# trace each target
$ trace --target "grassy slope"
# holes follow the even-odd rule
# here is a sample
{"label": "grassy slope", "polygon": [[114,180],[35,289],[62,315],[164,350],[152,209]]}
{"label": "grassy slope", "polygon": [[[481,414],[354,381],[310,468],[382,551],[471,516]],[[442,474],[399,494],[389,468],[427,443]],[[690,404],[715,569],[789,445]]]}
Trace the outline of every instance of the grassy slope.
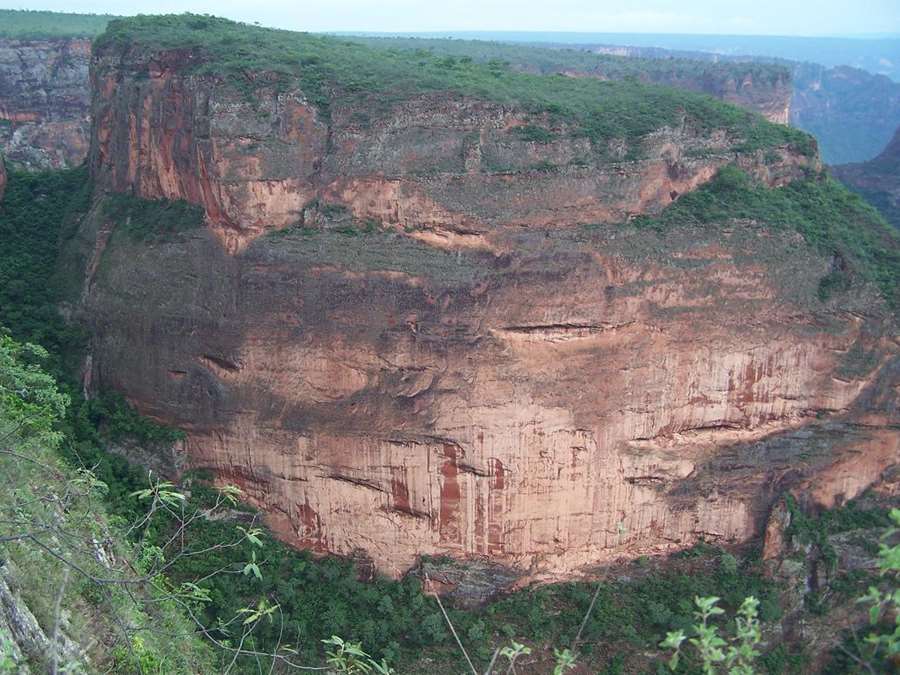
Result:
{"label": "grassy slope", "polygon": [[[146,424],[137,423],[101,401],[100,406],[81,400],[78,385],[65,377],[75,364],[82,341],[79,332],[66,325],[55,308],[61,288],[52,280],[60,238],[69,235],[89,206],[91,192],[86,169],[32,174],[13,172],[0,209],[0,380],[0,539],[29,531],[34,537],[0,543],[0,565],[7,568],[17,592],[49,637],[57,622],[56,604],[63,608],[64,633],[86,650],[93,663],[106,672],[210,672],[214,658],[205,645],[190,636],[191,626],[171,602],[117,585],[98,586],[86,580],[83,574],[132,579],[139,574],[124,562],[134,551],[121,533],[121,518],[133,519],[138,513],[134,499],[128,496],[133,484],[123,479],[133,474],[119,460],[105,459],[101,465],[90,460],[99,450],[101,441],[90,418],[103,414],[119,421],[119,426],[146,434]],[[178,644],[138,636],[126,642],[118,629],[121,625],[152,626],[182,637]],[[33,423],[22,424],[20,399],[31,396],[53,431],[36,435]],[[53,351],[42,360],[19,350],[4,336],[7,329],[18,339],[42,343]],[[32,381],[23,386],[10,376],[19,364],[29,369],[31,379],[44,381],[40,388]],[[32,654],[31,665],[36,672],[50,669],[45,654]],[[92,467],[107,486],[86,481],[81,467]],[[94,542],[102,542],[111,563],[101,564]],[[0,671],[4,671],[4,636],[0,634]],[[54,554],[61,554],[79,568],[63,566]],[[51,407],[45,403],[55,398],[70,402]],[[60,380],[41,374],[43,367]]]}
{"label": "grassy slope", "polygon": [[[81,571],[101,578],[135,579],[140,574],[125,563],[134,557],[134,545],[123,536],[121,521],[111,516],[104,504],[105,485],[92,485],[52,442],[30,443],[11,428],[11,422],[0,411],[0,433],[4,441],[3,449],[11,448],[31,461],[0,455],[0,537],[32,530],[36,541],[17,541],[0,545],[0,563],[9,569],[19,594],[48,636],[52,635],[56,621],[55,603],[59,601],[66,615],[65,634],[85,649],[98,672],[130,673],[137,672],[213,672],[215,659],[206,644],[192,636],[193,627],[173,603],[140,590],[129,590],[123,585],[97,586],[81,575]],[[149,627],[127,642],[120,636],[120,624]],[[109,567],[99,562],[91,542],[105,542],[103,551],[113,560]],[[79,573],[63,564],[40,545],[47,545],[79,567]],[[30,662],[34,672],[49,672],[48,664],[37,654]],[[157,638],[156,631],[179,636],[178,644]],[[71,431],[62,435],[62,443],[72,444]],[[51,523],[52,530],[41,529]]]}
{"label": "grassy slope", "polygon": [[108,22],[115,17],[110,15],[64,13],[45,11],[0,9],[0,37],[26,39],[68,38],[79,37],[92,38],[103,32]]}
{"label": "grassy slope", "polygon": [[814,152],[812,139],[799,131],[767,122],[760,116],[703,95],[630,81],[604,82],[588,78],[532,75],[514,72],[502,64],[477,62],[399,49],[389,50],[377,49],[343,39],[248,26],[223,19],[193,15],[172,15],[114,20],[94,44],[98,53],[129,49],[149,51],[190,48],[200,55],[192,67],[197,72],[224,76],[237,85],[253,90],[248,74],[261,71],[280,74],[285,85],[294,80],[320,109],[327,113],[331,106],[345,104],[379,108],[427,92],[451,92],[552,114],[598,142],[619,138],[634,140],[667,125],[677,126],[685,115],[699,128],[726,128],[749,149],[792,143],[801,152]]}

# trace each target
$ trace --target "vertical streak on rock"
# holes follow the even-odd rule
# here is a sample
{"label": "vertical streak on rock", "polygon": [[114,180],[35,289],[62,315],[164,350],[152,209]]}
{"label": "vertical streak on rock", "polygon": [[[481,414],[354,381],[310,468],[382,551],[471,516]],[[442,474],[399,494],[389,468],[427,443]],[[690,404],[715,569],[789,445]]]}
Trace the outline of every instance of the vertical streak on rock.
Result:
{"label": "vertical streak on rock", "polygon": [[439,518],[440,538],[440,544],[462,546],[462,528],[460,508],[461,491],[458,477],[459,475],[458,458],[459,448],[446,442],[442,447],[445,460],[441,466],[441,472],[442,478]]}
{"label": "vertical streak on rock", "polygon": [[502,527],[503,511],[503,492],[505,484],[504,466],[499,459],[493,458],[490,461],[490,468],[492,476],[491,485],[489,496],[487,530],[487,551],[489,555],[501,554],[503,550],[503,531]]}
{"label": "vertical streak on rock", "polygon": [[409,490],[407,482],[405,467],[398,466],[396,467],[391,467],[392,480],[391,481],[393,508],[400,511],[408,512],[412,512],[412,506],[410,502]]}
{"label": "vertical streak on rock", "polygon": [[307,498],[305,502],[297,506],[297,514],[299,521],[297,535],[304,544],[320,550],[323,548],[323,536],[321,520],[318,513],[311,507]]}

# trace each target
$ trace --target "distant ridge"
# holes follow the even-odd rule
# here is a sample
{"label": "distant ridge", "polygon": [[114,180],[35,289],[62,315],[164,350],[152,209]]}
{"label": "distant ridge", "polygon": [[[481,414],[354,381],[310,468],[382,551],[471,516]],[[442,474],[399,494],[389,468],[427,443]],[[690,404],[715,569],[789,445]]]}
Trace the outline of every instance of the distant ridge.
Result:
{"label": "distant ridge", "polygon": [[545,42],[569,45],[615,45],[706,52],[726,57],[762,57],[814,62],[830,67],[846,65],[885,75],[896,81],[900,81],[900,37],[813,37],[683,34],[574,32],[486,31],[433,31],[435,32],[339,33],[349,35],[479,39],[512,42]]}

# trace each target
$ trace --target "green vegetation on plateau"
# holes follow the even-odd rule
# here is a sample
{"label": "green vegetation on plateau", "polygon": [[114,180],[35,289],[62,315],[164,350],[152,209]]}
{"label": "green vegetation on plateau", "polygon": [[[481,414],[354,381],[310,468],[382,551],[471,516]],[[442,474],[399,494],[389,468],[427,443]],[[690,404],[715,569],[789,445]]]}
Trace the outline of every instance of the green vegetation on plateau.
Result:
{"label": "green vegetation on plateau", "polygon": [[111,15],[81,14],[73,14],[45,11],[0,9],[0,37],[23,39],[72,38],[80,37],[92,38],[104,31],[109,21],[115,17]]}
{"label": "green vegetation on plateau", "polygon": [[780,64],[743,61],[717,61],[686,58],[647,58],[597,53],[587,49],[571,48],[546,48],[539,43],[523,44],[478,40],[402,37],[365,37],[349,36],[345,39],[378,48],[404,49],[412,51],[428,51],[437,55],[472,59],[479,62],[501,61],[517,69],[548,76],[561,72],[598,75],[615,80],[630,78],[653,81],[666,80],[692,80],[700,82],[724,82],[729,79],[739,81],[749,76],[757,86],[790,81],[790,69]]}
{"label": "green vegetation on plateau", "polygon": [[763,117],[704,95],[633,81],[605,82],[590,78],[533,75],[515,72],[501,62],[478,63],[469,58],[441,57],[424,50],[412,52],[407,49],[378,49],[344,39],[250,26],[215,17],[189,15],[143,16],[112,21],[95,43],[97,54],[129,50],[152,52],[169,49],[192,49],[195,57],[184,66],[197,73],[222,76],[250,94],[254,86],[253,74],[263,72],[279,76],[283,87],[295,82],[325,115],[335,106],[354,104],[362,110],[386,106],[426,93],[452,93],[519,107],[535,113],[547,113],[562,122],[571,123],[579,133],[601,142],[619,138],[634,141],[664,126],[679,126],[684,117],[699,128],[728,130],[747,150],[788,144],[805,153],[814,153],[814,141],[801,131],[766,121]]}
{"label": "green vegetation on plateau", "polygon": [[640,227],[650,227],[662,230],[680,225],[726,223],[733,220],[752,220],[772,227],[797,230],[806,242],[825,254],[836,256],[833,272],[823,279],[819,294],[825,299],[834,291],[847,286],[855,274],[876,284],[891,306],[900,308],[900,235],[888,225],[876,210],[838,182],[824,174],[795,181],[784,187],[771,189],[755,182],[745,173],[733,166],[721,169],[714,180],[699,189],[684,195],[657,216],[640,216],[632,222]]}

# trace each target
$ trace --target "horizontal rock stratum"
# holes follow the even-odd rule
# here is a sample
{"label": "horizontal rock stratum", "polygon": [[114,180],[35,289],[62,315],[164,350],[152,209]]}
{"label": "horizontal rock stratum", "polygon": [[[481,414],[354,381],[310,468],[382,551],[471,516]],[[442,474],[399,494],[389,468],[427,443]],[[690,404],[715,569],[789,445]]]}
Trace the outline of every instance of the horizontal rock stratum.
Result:
{"label": "horizontal rock stratum", "polygon": [[[319,54],[298,57],[299,76],[257,66],[235,80],[224,65],[208,66],[214,45],[154,45],[140,35],[153,19],[118,23],[94,51],[91,165],[101,202],[80,232],[85,276],[82,315],[91,334],[88,386],[117,388],[143,412],[187,431],[187,463],[241,486],[284,540],[320,551],[370,557],[386,574],[401,575],[424,553],[486,559],[512,567],[523,579],[567,578],[611,559],[682,549],[704,538],[738,543],[760,534],[771,503],[790,488],[824,504],[859,493],[898,459],[897,417],[898,347],[891,309],[842,254],[811,247],[796,230],[748,218],[649,227],[645,218],[705,185],[724,167],[739,166],[764,186],[812,180],[820,165],[801,135],[708,99],[679,92],[673,115],[652,128],[479,91],[471,82],[490,68],[472,65],[472,71],[416,79],[397,67],[389,88],[361,95],[321,67],[330,39],[308,38]],[[142,202],[110,210],[111,192],[200,204],[205,223],[168,237],[135,234]],[[667,97],[669,89],[558,78],[551,85],[577,96]],[[499,74],[496,91],[544,85],[529,76]],[[343,58],[373,61],[379,52],[340,45]],[[241,28],[250,39],[281,40],[286,35]],[[348,72],[374,86],[374,76],[353,61]],[[302,68],[317,68],[314,82]]]}

